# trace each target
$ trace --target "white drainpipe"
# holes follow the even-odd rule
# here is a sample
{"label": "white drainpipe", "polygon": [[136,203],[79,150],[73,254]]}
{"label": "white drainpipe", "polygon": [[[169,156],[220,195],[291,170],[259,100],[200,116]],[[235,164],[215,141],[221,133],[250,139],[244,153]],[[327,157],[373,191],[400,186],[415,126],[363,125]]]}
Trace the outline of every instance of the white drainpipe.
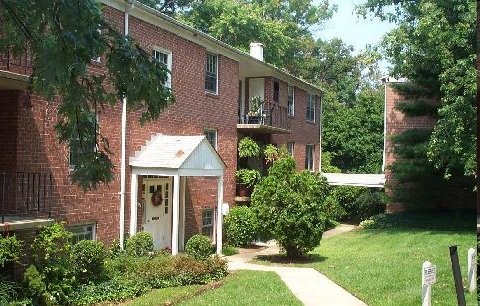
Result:
{"label": "white drainpipe", "polygon": [[[120,198],[119,235],[119,239],[120,247],[123,251],[124,247],[125,223],[125,197],[126,193],[125,189],[126,181],[126,105],[127,101],[124,97],[122,108],[121,131],[121,183]],[[124,22],[125,36],[128,35],[129,23],[128,24],[129,16],[129,10],[133,8],[135,1],[127,0],[127,3],[131,5],[126,7],[125,12]]]}

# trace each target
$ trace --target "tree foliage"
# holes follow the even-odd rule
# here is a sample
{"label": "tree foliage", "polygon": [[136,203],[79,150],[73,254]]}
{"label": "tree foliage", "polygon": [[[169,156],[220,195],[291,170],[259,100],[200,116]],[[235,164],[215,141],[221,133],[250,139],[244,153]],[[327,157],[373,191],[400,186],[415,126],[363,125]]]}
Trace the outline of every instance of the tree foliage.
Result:
{"label": "tree foliage", "polygon": [[[109,157],[110,153],[108,139],[100,134],[96,114],[100,109],[126,98],[128,109],[141,111],[142,122],[156,119],[165,107],[174,100],[169,88],[163,86],[169,72],[162,64],[155,60],[130,37],[126,37],[104,19],[101,4],[94,0],[76,1],[64,1],[0,0],[2,11],[2,35],[0,39],[0,52],[10,51],[16,56],[29,54],[33,68],[31,76],[31,91],[53,101],[58,97],[58,121],[56,128],[60,141],[69,145],[77,152],[82,153],[72,172],[72,179],[85,189],[94,188],[100,183],[107,183],[113,180],[113,165]],[[91,72],[89,68],[92,58],[100,57],[105,60],[105,72]]]}
{"label": "tree foliage", "polygon": [[359,7],[359,12],[365,15],[371,13],[383,19],[387,19],[397,23],[397,27],[386,36],[383,42],[384,52],[394,65],[392,73],[398,76],[406,77],[412,82],[421,86],[426,94],[437,97],[441,102],[438,112],[439,120],[433,131],[428,144],[427,154],[430,161],[448,177],[459,170],[463,175],[472,176],[476,171],[476,98],[476,70],[475,66],[476,54],[476,5],[473,1],[451,0],[424,0],[418,1],[396,0],[369,0]]}
{"label": "tree foliage", "polygon": [[325,201],[329,192],[329,187],[325,178],[316,173],[312,173],[308,171],[296,172],[294,158],[286,154],[281,154],[269,169],[269,174],[256,187],[252,195],[252,207],[261,226],[260,231],[262,236],[275,238],[285,250],[288,257],[299,257],[319,245],[325,227],[325,223],[328,217]]}
{"label": "tree foliage", "polygon": [[204,1],[195,1],[191,4],[191,8],[178,17],[183,21],[204,32],[222,41],[248,53],[250,42],[261,42],[266,46],[264,53],[265,61],[278,67],[285,69],[296,76],[301,74],[300,68],[303,64],[303,60],[311,51],[314,43],[310,29],[320,25],[325,20],[331,16],[335,8],[329,5],[328,1],[324,0],[317,4],[312,4],[310,0],[290,1],[256,0],[252,1],[222,0],[208,0]]}

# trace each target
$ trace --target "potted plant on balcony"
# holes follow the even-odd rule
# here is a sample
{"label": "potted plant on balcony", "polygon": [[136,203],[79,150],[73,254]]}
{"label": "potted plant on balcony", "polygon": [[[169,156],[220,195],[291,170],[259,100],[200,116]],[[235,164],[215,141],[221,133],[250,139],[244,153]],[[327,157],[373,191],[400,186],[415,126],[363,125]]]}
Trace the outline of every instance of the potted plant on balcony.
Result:
{"label": "potted plant on balcony", "polygon": [[260,180],[260,173],[258,170],[254,169],[240,169],[235,172],[235,176],[237,180],[237,195],[241,197],[249,197],[251,193],[252,189]]}
{"label": "potted plant on balcony", "polygon": [[260,124],[262,123],[263,109],[264,100],[261,99],[260,96],[256,95],[251,98],[249,102],[249,112],[247,113],[248,117],[248,123],[255,124]]}

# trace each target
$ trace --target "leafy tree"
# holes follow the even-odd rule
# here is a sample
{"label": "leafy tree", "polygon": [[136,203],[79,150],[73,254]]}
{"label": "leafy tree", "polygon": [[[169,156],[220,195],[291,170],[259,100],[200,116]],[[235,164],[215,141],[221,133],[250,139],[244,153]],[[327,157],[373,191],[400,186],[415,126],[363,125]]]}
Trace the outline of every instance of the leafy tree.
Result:
{"label": "leafy tree", "polygon": [[140,0],[138,1],[157,10],[165,14],[172,16],[174,16],[179,9],[187,8],[189,5],[193,0]]}
{"label": "leafy tree", "polygon": [[300,68],[303,64],[303,60],[311,51],[314,43],[310,29],[318,25],[331,16],[335,8],[330,6],[326,0],[317,5],[312,4],[310,0],[290,1],[256,0],[252,1],[222,0],[206,0],[204,1],[194,1],[190,9],[178,17],[185,22],[202,31],[209,34],[226,43],[248,53],[250,42],[261,42],[266,46],[264,53],[265,61],[284,69],[295,75],[301,75]]}
{"label": "leafy tree", "polygon": [[325,201],[329,192],[329,187],[325,178],[316,173],[312,173],[308,171],[296,172],[294,159],[286,153],[279,155],[278,159],[273,162],[268,174],[256,187],[252,195],[252,207],[261,226],[260,231],[263,236],[275,238],[285,250],[288,257],[299,257],[319,245],[325,227],[325,223],[328,217]]}
{"label": "leafy tree", "polygon": [[[113,165],[109,157],[109,146],[108,139],[99,133],[96,111],[108,105],[113,105],[122,99],[126,99],[128,109],[141,111],[141,122],[155,120],[166,106],[174,100],[169,88],[163,86],[169,72],[162,64],[155,60],[130,37],[126,37],[103,18],[101,3],[93,0],[78,1],[42,0],[1,0],[2,34],[0,38],[0,52],[10,51],[16,56],[29,54],[33,68],[29,93],[43,95],[50,101],[58,101],[58,121],[56,127],[60,141],[71,146],[75,152],[81,152],[72,173],[72,180],[85,189],[94,188],[100,183],[107,183],[113,180]],[[89,67],[91,59],[100,56],[105,59],[105,70],[100,73],[91,73]],[[95,150],[91,151],[94,143]]]}
{"label": "leafy tree", "polygon": [[383,42],[384,52],[394,65],[392,74],[407,77],[411,82],[423,87],[425,94],[436,97],[442,102],[438,110],[439,120],[429,139],[427,153],[429,159],[437,169],[441,169],[446,177],[459,173],[472,177],[476,170],[476,110],[476,70],[475,66],[476,54],[476,5],[473,1],[451,0],[424,0],[418,1],[396,0],[369,0],[358,8],[359,12],[365,15],[371,13],[377,16],[397,23],[397,28],[388,33]]}

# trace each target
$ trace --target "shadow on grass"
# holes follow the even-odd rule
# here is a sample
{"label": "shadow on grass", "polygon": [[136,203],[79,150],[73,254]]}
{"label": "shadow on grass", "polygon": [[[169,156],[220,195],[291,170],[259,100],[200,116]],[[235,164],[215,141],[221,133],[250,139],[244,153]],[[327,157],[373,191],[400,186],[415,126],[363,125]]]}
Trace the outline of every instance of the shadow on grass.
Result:
{"label": "shadow on grass", "polygon": [[275,254],[271,255],[261,255],[257,256],[254,262],[260,264],[274,264],[289,265],[308,264],[319,263],[325,261],[329,257],[325,257],[318,254],[309,254],[296,258],[290,258],[285,255],[287,254]]}

